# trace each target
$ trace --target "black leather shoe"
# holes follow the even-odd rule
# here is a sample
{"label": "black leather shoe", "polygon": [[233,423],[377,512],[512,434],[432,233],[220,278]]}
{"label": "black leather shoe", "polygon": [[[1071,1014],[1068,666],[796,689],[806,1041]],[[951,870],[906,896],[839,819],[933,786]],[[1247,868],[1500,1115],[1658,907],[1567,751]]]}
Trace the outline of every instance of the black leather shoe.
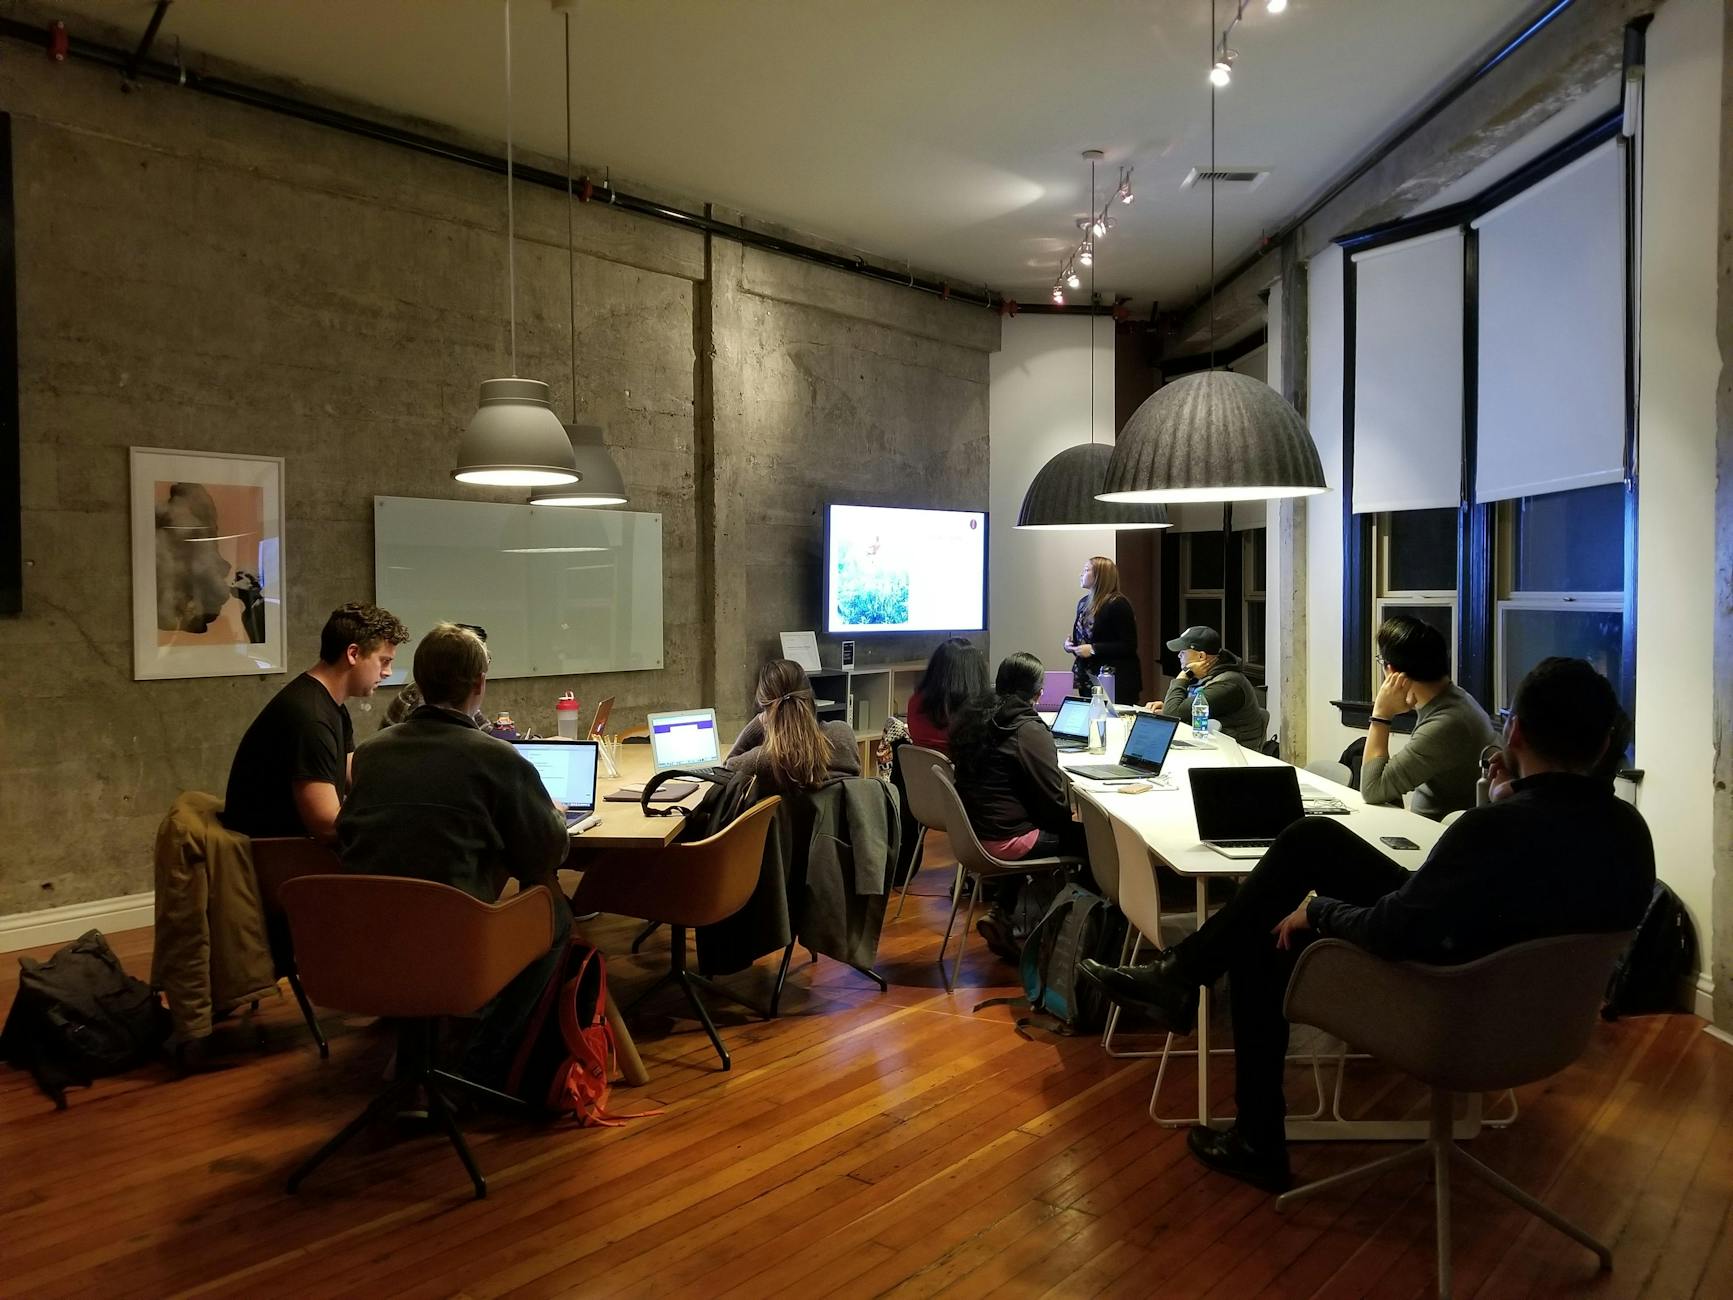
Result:
{"label": "black leather shoe", "polygon": [[1189,1035],[1195,1029],[1199,994],[1199,985],[1180,974],[1174,952],[1171,948],[1148,965],[1115,967],[1086,957],[1079,962],[1080,970],[1100,984],[1115,1002],[1134,1004],[1151,1012],[1160,1027],[1180,1035]]}
{"label": "black leather shoe", "polygon": [[1292,1179],[1284,1142],[1261,1147],[1251,1144],[1235,1126],[1224,1131],[1195,1125],[1188,1133],[1187,1145],[1192,1154],[1206,1166],[1266,1191],[1279,1194],[1289,1189]]}
{"label": "black leather shoe", "polygon": [[976,920],[976,932],[984,939],[990,950],[1002,959],[1016,965],[1021,958],[1021,945],[1015,940],[1010,923],[999,907],[994,906]]}

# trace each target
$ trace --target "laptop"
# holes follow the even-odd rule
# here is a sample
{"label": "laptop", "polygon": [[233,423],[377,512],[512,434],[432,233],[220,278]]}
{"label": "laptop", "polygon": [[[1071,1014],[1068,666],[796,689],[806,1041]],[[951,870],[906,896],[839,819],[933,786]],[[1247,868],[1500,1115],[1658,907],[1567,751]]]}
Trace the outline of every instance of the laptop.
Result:
{"label": "laptop", "polygon": [[1061,702],[1051,729],[1059,752],[1079,752],[1087,750],[1090,707],[1090,701],[1074,696]]}
{"label": "laptop", "polygon": [[599,702],[588,734],[590,739],[598,740],[605,734],[605,730],[615,697],[607,697]]}
{"label": "laptop", "polygon": [[515,747],[537,770],[550,797],[565,806],[568,824],[574,824],[589,817],[596,810],[598,747],[594,741],[519,741]]}
{"label": "laptop", "polygon": [[1170,749],[1178,724],[1177,720],[1156,714],[1140,713],[1134,719],[1118,763],[1069,768],[1072,775],[1100,781],[1152,779],[1159,776]]}
{"label": "laptop", "polygon": [[1281,832],[1305,816],[1296,768],[1285,766],[1195,767],[1189,773],[1194,812],[1200,840],[1205,846],[1226,857],[1243,860],[1260,858]]}
{"label": "laptop", "polygon": [[658,772],[674,768],[702,771],[720,766],[721,761],[720,744],[714,709],[690,709],[677,712],[653,713],[647,717],[654,770]]}
{"label": "laptop", "polygon": [[1071,670],[1050,670],[1043,673],[1043,686],[1036,706],[1038,711],[1044,712],[1058,709],[1066,698],[1074,694],[1075,686]]}

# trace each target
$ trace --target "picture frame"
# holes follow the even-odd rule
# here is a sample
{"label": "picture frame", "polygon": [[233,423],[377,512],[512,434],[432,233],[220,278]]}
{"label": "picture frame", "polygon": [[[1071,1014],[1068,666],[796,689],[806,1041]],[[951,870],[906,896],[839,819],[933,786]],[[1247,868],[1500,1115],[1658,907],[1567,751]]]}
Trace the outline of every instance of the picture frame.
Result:
{"label": "picture frame", "polygon": [[134,680],[149,680],[285,673],[287,669],[283,528],[283,458],[137,447],[129,449],[133,596]]}

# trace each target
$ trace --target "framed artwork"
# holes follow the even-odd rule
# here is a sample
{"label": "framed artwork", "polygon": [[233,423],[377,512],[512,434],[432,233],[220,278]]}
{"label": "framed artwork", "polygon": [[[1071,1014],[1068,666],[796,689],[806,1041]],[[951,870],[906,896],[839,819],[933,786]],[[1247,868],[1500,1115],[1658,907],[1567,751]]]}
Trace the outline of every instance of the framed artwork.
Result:
{"label": "framed artwork", "polygon": [[283,459],[274,457],[132,448],[130,454],[134,680],[284,673],[286,610],[283,576]]}

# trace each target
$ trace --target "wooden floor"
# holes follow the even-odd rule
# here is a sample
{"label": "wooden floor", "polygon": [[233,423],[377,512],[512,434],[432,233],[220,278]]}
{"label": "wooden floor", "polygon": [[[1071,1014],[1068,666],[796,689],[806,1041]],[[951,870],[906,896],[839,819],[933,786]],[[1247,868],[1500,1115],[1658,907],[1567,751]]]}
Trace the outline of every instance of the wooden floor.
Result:
{"label": "wooden floor", "polygon": [[[665,1113],[618,1130],[535,1130],[482,1119],[470,1131],[491,1195],[478,1203],[443,1139],[385,1134],[334,1158],[296,1198],[281,1192],[284,1170],[349,1118],[378,1086],[391,1044],[368,1023],[327,1016],[333,1056],[321,1064],[289,999],[264,1009],[258,1028],[230,1022],[218,1030],[230,1067],[176,1083],[160,1068],[97,1084],[57,1114],[23,1075],[0,1066],[0,1294],[10,1296],[775,1296],[1426,1296],[1433,1282],[1432,1207],[1423,1173],[1407,1170],[1278,1215],[1269,1197],[1198,1167],[1185,1152],[1183,1131],[1156,1127],[1145,1114],[1155,1063],[1106,1059],[1095,1039],[1020,1038],[1003,1007],[972,1014],[975,1001],[1006,989],[1009,972],[972,943],[960,993],[945,995],[933,963],[945,914],[944,870],[929,869],[880,949],[888,995],[832,961],[797,970],[778,1022],[721,1012],[735,1067],[725,1074],[694,1024],[648,1012],[637,1024],[652,1085],[615,1092],[618,1108],[665,1107]],[[1577,1067],[1523,1093],[1520,1123],[1477,1139],[1474,1153],[1613,1243],[1617,1271],[1599,1276],[1589,1254],[1460,1181],[1455,1207],[1458,1295],[1733,1296],[1733,1050],[1688,1016],[1603,1024]],[[1356,1104],[1380,1114],[1422,1113],[1414,1088],[1369,1065],[1350,1075]],[[1294,1149],[1297,1175],[1310,1179],[1362,1162],[1386,1148],[1311,1145]],[[627,995],[666,955],[652,944],[641,959],[614,958],[610,974]],[[113,936],[130,970],[148,972],[149,932]],[[631,927],[620,920],[591,929],[607,950],[624,953]],[[1195,1076],[1183,1064],[1169,1073],[1176,1108],[1191,1094]],[[17,967],[6,958],[0,994],[9,1004]]]}

